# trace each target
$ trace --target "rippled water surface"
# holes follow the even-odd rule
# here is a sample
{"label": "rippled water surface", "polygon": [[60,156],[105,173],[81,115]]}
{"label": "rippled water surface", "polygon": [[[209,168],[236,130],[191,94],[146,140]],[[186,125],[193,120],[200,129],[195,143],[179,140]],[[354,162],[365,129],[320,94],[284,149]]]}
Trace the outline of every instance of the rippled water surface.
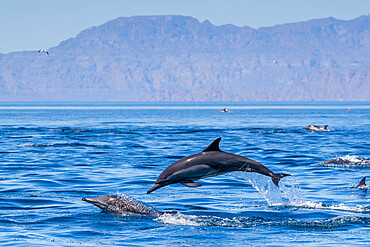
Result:
{"label": "rippled water surface", "polygon": [[[354,188],[364,176],[370,176],[370,162],[358,159],[370,159],[370,103],[242,103],[50,103],[0,103],[0,244],[4,246],[97,246],[101,245],[142,246],[194,246],[325,245],[370,245],[370,210],[368,186],[358,189]],[[222,137],[220,145],[221,150],[241,155],[262,163],[274,172],[288,173],[293,176],[281,179],[280,187],[276,187],[269,177],[254,173],[236,172],[216,177],[198,180],[203,186],[196,188],[189,188],[179,184],[166,186],[148,195],[146,191],[153,186],[159,174],[170,164],[183,157],[200,152],[218,137]],[[175,210],[180,213],[157,216],[126,216],[110,214],[80,199],[86,197],[93,198],[104,195],[118,195],[123,193],[163,211]],[[328,126],[329,132],[311,132],[302,128],[311,124]],[[330,163],[324,162],[339,157],[346,158],[349,163]],[[232,111],[225,113],[219,111],[225,107]]]}

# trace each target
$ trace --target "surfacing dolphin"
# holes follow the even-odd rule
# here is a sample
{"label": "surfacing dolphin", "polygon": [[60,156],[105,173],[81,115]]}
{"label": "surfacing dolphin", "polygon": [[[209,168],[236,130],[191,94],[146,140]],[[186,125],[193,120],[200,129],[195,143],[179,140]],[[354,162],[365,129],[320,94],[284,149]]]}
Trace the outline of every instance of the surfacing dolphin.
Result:
{"label": "surfacing dolphin", "polygon": [[105,211],[115,214],[124,215],[130,214],[128,215],[137,215],[158,216],[167,213],[176,213],[176,211],[169,211],[165,212],[156,210],[155,208],[145,204],[130,197],[126,195],[115,196],[113,195],[104,195],[93,199],[87,198],[83,198],[82,200],[90,203],[100,208]]}
{"label": "surfacing dolphin", "polygon": [[204,150],[200,153],[186,157],[172,164],[163,171],[159,176],[154,186],[146,192],[148,194],[164,186],[176,183],[180,183],[189,187],[198,187],[202,185],[193,181],[194,180],[216,176],[235,171],[256,172],[271,177],[273,182],[277,187],[280,179],[286,176],[291,176],[288,174],[282,174],[274,173],[262,164],[247,158],[234,154],[221,151],[219,147],[220,138],[218,138]]}
{"label": "surfacing dolphin", "polygon": [[319,131],[330,131],[327,129],[328,125],[322,126],[322,127],[314,125],[310,125],[303,128],[304,129],[310,130],[314,132]]}
{"label": "surfacing dolphin", "polygon": [[370,162],[370,159],[364,158],[358,156],[352,155],[347,155],[345,156],[336,158],[325,161],[325,163],[340,163],[347,164],[351,163],[356,164],[365,164],[369,162]]}

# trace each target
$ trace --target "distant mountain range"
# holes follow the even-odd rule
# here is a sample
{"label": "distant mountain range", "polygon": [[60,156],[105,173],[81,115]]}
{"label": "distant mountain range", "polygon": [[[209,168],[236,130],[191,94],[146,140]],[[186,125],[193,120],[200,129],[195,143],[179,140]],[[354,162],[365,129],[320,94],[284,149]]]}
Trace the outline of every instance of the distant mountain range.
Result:
{"label": "distant mountain range", "polygon": [[192,17],[178,16],[148,16],[122,17],[83,31],[75,37],[62,42],[57,46],[49,49],[49,55],[35,51],[14,52],[7,54],[0,54],[0,101],[16,100],[18,101],[65,100],[174,101],[370,101],[370,15],[347,21],[328,18],[255,29],[246,26],[240,27],[229,25],[216,26],[207,21],[201,23]]}

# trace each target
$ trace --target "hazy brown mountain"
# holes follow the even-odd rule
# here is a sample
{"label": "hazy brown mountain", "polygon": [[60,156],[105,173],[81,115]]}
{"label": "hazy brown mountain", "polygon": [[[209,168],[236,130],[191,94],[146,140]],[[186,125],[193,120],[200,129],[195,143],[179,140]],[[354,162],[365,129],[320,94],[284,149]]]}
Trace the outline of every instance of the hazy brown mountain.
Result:
{"label": "hazy brown mountain", "polygon": [[216,26],[207,21],[201,23],[192,17],[176,16],[139,16],[127,18],[118,18],[102,25],[84,30],[74,38],[62,42],[57,46],[49,49],[50,55],[36,51],[15,52],[7,54],[0,54],[0,100],[109,100],[132,101],[146,100],[153,101],[320,101],[370,100],[370,16],[362,16],[353,20],[346,21],[329,18],[255,29],[230,25]]}

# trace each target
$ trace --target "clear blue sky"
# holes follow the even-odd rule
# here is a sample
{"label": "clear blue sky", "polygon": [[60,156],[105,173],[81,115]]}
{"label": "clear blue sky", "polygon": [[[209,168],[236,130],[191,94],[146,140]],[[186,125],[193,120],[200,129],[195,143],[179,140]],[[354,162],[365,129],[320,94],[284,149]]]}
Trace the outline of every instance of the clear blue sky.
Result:
{"label": "clear blue sky", "polygon": [[46,49],[57,45],[62,41],[75,36],[81,31],[89,27],[99,25],[121,16],[148,15],[181,15],[192,16],[201,21],[206,19],[216,25],[226,24],[230,23],[239,26],[249,26],[254,28],[327,17],[333,17],[346,20],[355,18],[362,15],[368,15],[370,11],[370,0],[57,0],[0,0],[0,53],[7,53],[15,51]]}

